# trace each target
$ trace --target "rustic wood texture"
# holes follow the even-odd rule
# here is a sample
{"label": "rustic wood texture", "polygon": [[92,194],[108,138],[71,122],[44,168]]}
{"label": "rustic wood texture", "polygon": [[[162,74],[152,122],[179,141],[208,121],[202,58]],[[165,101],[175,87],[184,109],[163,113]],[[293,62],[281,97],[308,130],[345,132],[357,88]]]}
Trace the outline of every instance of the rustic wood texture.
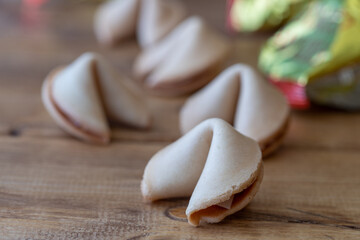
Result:
{"label": "rustic wood texture", "polygon": [[[295,111],[284,146],[275,154],[265,160],[265,176],[260,190],[252,203],[245,209],[225,219],[222,223],[194,228],[187,223],[183,213],[189,199],[162,200],[153,204],[143,204],[139,187],[144,167],[155,152],[179,137],[178,122],[178,111],[185,99],[162,99],[147,96],[149,107],[154,114],[154,127],[147,131],[142,131],[120,127],[114,127],[114,140],[108,147],[87,145],[70,137],[58,128],[43,108],[40,97],[40,86],[47,73],[55,66],[69,62],[85,51],[96,51],[102,53],[114,63],[119,71],[131,76],[131,65],[139,49],[134,41],[128,41],[115,49],[104,49],[97,44],[92,33],[92,17],[97,4],[86,1],[52,1],[39,11],[26,9],[19,1],[0,0],[0,239],[151,239],[155,240],[176,239],[360,239],[360,113],[350,113],[320,109],[314,109],[305,112]],[[232,59],[228,64],[240,61],[256,66],[257,54],[267,36],[233,36],[234,48]],[[192,13],[204,16],[210,23],[223,32],[225,1],[209,0],[193,1],[185,0]]]}

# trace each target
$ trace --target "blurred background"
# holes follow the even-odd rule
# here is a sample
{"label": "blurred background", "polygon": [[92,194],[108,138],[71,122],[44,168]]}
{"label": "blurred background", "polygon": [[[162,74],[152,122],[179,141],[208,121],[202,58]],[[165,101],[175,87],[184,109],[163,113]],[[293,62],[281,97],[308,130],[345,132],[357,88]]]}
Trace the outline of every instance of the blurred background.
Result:
{"label": "blurred background", "polygon": [[[86,51],[93,51],[103,54],[116,67],[118,71],[131,77],[132,64],[140,50],[135,40],[124,41],[114,48],[107,48],[99,45],[95,37],[93,28],[94,14],[101,1],[59,0],[25,0],[21,1],[7,0],[0,0],[0,94],[4,100],[0,102],[1,121],[0,128],[8,132],[8,125],[21,125],[25,121],[27,127],[29,120],[34,125],[43,127],[48,125],[44,118],[48,116],[43,109],[40,97],[40,88],[44,79],[51,69],[69,63]],[[226,1],[213,0],[199,1],[183,0],[190,14],[200,15],[214,28],[233,39],[234,45],[228,65],[237,62],[247,63],[256,67],[258,55],[261,46],[269,35],[245,35],[239,38],[228,30],[226,26],[226,11],[227,5]],[[9,104],[16,105],[16,109],[8,108]],[[170,103],[178,100],[170,99]],[[179,100],[180,105],[183,100]]]}

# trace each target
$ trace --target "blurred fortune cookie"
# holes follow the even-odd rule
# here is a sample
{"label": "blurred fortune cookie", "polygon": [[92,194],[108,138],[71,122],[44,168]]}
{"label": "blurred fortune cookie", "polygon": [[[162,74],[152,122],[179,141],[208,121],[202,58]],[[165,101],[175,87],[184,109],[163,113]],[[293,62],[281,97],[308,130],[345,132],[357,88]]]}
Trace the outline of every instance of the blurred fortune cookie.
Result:
{"label": "blurred fortune cookie", "polygon": [[190,93],[204,86],[221,71],[229,51],[230,44],[228,40],[208,26],[206,22],[199,17],[194,17],[189,18],[184,21],[162,40],[151,47],[145,49],[137,58],[135,62],[134,73],[135,79],[141,82],[144,88],[154,95],[163,96],[178,96]]}
{"label": "blurred fortune cookie", "polygon": [[233,125],[236,130],[245,135],[253,139],[259,143],[264,156],[270,154],[280,146],[286,132],[289,120],[289,107],[285,98],[276,88],[262,78],[248,65],[237,64],[230,67],[223,72],[207,86],[189,98],[181,110],[180,115],[180,128],[183,134],[187,132],[201,122],[209,118],[220,118]]}
{"label": "blurred fortune cookie", "polygon": [[120,76],[116,73],[105,59],[99,55],[94,53],[85,53],[68,66],[57,68],[49,74],[43,84],[42,91],[42,97],[44,105],[57,124],[70,134],[87,142],[104,144],[110,141],[110,133],[108,120],[139,128],[147,128],[150,124],[150,115],[143,101],[126,85],[124,76]]}
{"label": "blurred fortune cookie", "polygon": [[203,122],[175,142],[162,149],[151,158],[145,169],[141,186],[142,194],[145,200],[152,201],[161,199],[191,196],[186,212],[189,224],[196,226],[203,222],[216,223],[245,207],[253,198],[259,189],[263,175],[263,169],[261,151],[258,144],[253,140],[241,134],[230,125],[221,119],[211,119]]}
{"label": "blurred fortune cookie", "polygon": [[125,39],[136,35],[139,43],[141,47],[147,47],[153,45],[164,37],[183,20],[186,18],[186,11],[184,6],[178,0],[110,0],[101,5],[98,9],[95,15],[94,26],[95,34],[99,42],[105,45],[112,46]]}

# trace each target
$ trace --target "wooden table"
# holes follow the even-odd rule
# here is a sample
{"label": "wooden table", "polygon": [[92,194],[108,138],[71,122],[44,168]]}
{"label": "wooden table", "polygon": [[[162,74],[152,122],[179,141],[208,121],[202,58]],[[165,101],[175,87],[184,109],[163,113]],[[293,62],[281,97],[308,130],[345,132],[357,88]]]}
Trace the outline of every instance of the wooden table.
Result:
{"label": "wooden table", "polygon": [[[92,18],[96,4],[83,1],[53,1],[40,11],[19,7],[21,2],[0,0],[0,214],[0,239],[150,239],[154,240],[177,239],[360,239],[360,114],[317,109],[301,112],[294,111],[290,129],[283,147],[275,154],[265,160],[265,175],[261,189],[251,204],[245,209],[227,218],[222,223],[194,228],[185,221],[183,210],[189,199],[164,200],[151,204],[143,203],[139,186],[145,164],[155,152],[179,137],[177,113],[185,99],[164,99],[149,97],[148,104],[154,115],[154,127],[148,131],[131,130],[119,127],[114,130],[114,141],[106,147],[87,145],[71,138],[57,127],[44,109],[40,97],[40,86],[47,73],[55,66],[68,63],[85,51],[96,51],[102,53],[114,63],[118,70],[129,76],[132,62],[139,50],[135,41],[129,41],[114,49],[103,49],[95,41],[92,30]],[[231,63],[240,62],[256,65],[258,51],[267,36],[243,36],[234,38],[234,52]],[[215,0],[187,1],[190,11],[203,16],[213,25],[223,31],[225,1]]]}

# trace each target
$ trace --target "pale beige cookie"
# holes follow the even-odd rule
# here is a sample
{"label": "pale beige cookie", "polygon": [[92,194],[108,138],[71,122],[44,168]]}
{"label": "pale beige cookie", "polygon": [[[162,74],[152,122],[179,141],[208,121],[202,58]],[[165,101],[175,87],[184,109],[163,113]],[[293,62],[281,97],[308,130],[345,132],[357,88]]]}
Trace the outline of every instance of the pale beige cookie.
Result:
{"label": "pale beige cookie", "polygon": [[182,133],[185,133],[202,121],[206,119],[215,117],[223,119],[233,125],[236,130],[245,135],[257,141],[260,145],[264,155],[270,154],[279,146],[286,132],[290,114],[289,107],[285,98],[278,90],[263,79],[250,67],[242,64],[236,64],[227,69],[217,77],[207,86],[189,98],[183,107],[180,113],[180,126]]}
{"label": "pale beige cookie", "polygon": [[183,95],[196,90],[203,86],[211,80],[213,76],[219,72],[227,56],[230,45],[229,41],[223,36],[212,29],[199,17],[190,17],[184,21],[161,41],[141,53],[136,60],[134,70],[135,77],[140,80],[146,89],[157,95],[174,96]]}
{"label": "pale beige cookie", "polygon": [[183,5],[177,0],[110,0],[101,5],[98,9],[95,15],[94,26],[95,34],[99,42],[105,45],[113,45],[125,39],[136,35],[140,46],[144,48],[154,44],[163,38],[186,17],[186,11]]}
{"label": "pale beige cookie", "polygon": [[66,131],[72,135],[88,142],[99,143],[107,143],[110,139],[110,132],[108,124],[108,119],[117,122],[136,127],[144,128],[150,126],[150,115],[143,101],[125,84],[125,80],[123,76],[118,76],[107,62],[100,55],[92,53],[85,53],[68,66],[63,68],[58,68],[54,70],[49,74],[44,82],[42,89],[42,97],[45,107],[57,123]]}
{"label": "pale beige cookie", "polygon": [[187,14],[185,8],[182,3],[176,0],[142,0],[138,22],[137,29],[137,36],[140,46],[144,47],[148,47],[153,45],[159,41],[163,38],[169,33],[181,22],[185,19]]}
{"label": "pale beige cookie", "polygon": [[145,169],[141,186],[142,193],[145,200],[152,201],[160,199],[191,196],[186,212],[190,224],[196,226],[203,222],[215,223],[220,221],[229,215],[244,208],[251,200],[259,189],[263,174],[261,152],[258,144],[253,140],[241,134],[230,125],[221,119],[211,119],[203,122],[175,142],[162,149],[152,157]]}
{"label": "pale beige cookie", "polygon": [[139,9],[141,0],[110,0],[101,5],[96,12],[94,20],[94,30],[98,41],[102,44],[111,46],[125,39],[135,35],[138,18]]}

